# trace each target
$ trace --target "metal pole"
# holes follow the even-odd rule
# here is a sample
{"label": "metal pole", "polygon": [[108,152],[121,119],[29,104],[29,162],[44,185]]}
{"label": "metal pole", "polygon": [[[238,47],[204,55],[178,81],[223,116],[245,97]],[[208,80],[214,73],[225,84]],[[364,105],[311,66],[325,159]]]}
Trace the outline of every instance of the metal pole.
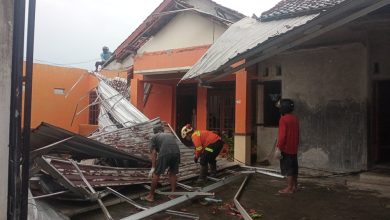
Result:
{"label": "metal pole", "polygon": [[[120,198],[123,199],[130,204],[139,209],[143,210],[147,210],[149,208],[140,205],[133,200],[116,191],[109,187],[107,187],[108,190],[115,195]],[[166,210],[165,213],[177,216],[193,219],[199,219],[199,216],[195,215],[191,213],[182,212],[178,211],[170,210]]]}
{"label": "metal pole", "polygon": [[[196,196],[182,196],[175,199],[171,200],[167,202],[150,208],[125,218],[122,218],[122,220],[136,220],[145,218],[154,214],[170,208],[174,206],[182,203],[195,197]],[[241,175],[236,175],[231,177],[225,178],[220,181],[201,189],[201,191],[206,192],[208,192],[220,187],[240,178],[241,178]]]}
{"label": "metal pole", "polygon": [[[71,164],[75,167],[79,174],[79,175],[83,181],[87,186],[92,193],[95,194],[96,194],[96,192],[93,188],[89,183],[80,169],[75,161],[71,160],[70,159]],[[101,199],[98,198],[97,200],[103,212],[108,220],[113,220],[113,219],[109,213],[107,209]]]}
{"label": "metal pole", "polygon": [[238,199],[241,194],[242,191],[250,176],[248,175],[247,175],[236,194],[233,201],[234,203],[241,215],[244,219],[245,220],[252,220],[248,213],[242,206],[239,202]]}
{"label": "metal pole", "polygon": [[[162,195],[166,195],[183,196],[214,196],[215,194],[215,193],[199,191],[181,192],[176,192],[178,191],[173,192],[169,192],[161,191],[156,189],[155,192],[157,194]],[[143,187],[149,190],[151,189],[151,187],[147,185],[143,185]]]}
{"label": "metal pole", "polygon": [[61,191],[49,194],[37,196],[35,197],[31,197],[27,199],[32,200],[38,199],[45,198],[57,195],[59,195],[64,194],[72,191],[69,190],[65,190],[67,191]]}
{"label": "metal pole", "polygon": [[36,156],[38,156],[42,155],[48,152],[58,145],[59,144],[63,143],[73,138],[75,136],[72,136],[67,138],[56,142],[45,146],[35,150],[31,151],[31,156],[33,160]]}
{"label": "metal pole", "polygon": [[22,169],[21,196],[21,220],[27,220],[28,212],[28,198],[29,180],[30,158],[30,143],[31,121],[31,113],[32,91],[33,65],[34,44],[35,26],[35,18],[36,0],[29,0],[28,19],[27,42],[26,74],[25,79],[24,103],[23,118],[23,132],[22,147],[23,145],[22,154]]}
{"label": "metal pole", "polygon": [[272,172],[279,173],[279,171],[275,169],[265,168],[259,167],[249,166],[243,165],[240,167],[248,169],[253,169],[257,170],[266,171]]}
{"label": "metal pole", "polygon": [[178,182],[177,181],[177,186],[178,186],[186,190],[191,191],[196,191],[201,189],[201,187],[194,187]]}
{"label": "metal pole", "polygon": [[20,157],[21,135],[21,115],[20,117],[22,106],[22,76],[23,66],[24,44],[25,7],[26,3],[25,0],[20,0],[18,1],[14,1],[14,24],[13,35],[12,58],[11,92],[10,115],[10,121],[9,150],[8,190],[8,204],[7,219],[12,220],[20,220]]}
{"label": "metal pole", "polygon": [[181,142],[181,140],[177,135],[175,131],[173,129],[169,123],[167,123],[168,126],[176,138]]}

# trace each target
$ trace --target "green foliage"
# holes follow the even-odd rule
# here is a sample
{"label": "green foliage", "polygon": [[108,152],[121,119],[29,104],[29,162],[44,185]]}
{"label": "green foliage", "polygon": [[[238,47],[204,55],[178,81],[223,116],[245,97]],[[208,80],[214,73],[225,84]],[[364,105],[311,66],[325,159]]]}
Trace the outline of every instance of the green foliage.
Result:
{"label": "green foliage", "polygon": [[229,137],[229,136],[225,134],[222,136],[222,140],[226,143],[225,144],[229,145],[228,151],[227,154],[227,159],[230,161],[234,161],[234,138],[233,136]]}

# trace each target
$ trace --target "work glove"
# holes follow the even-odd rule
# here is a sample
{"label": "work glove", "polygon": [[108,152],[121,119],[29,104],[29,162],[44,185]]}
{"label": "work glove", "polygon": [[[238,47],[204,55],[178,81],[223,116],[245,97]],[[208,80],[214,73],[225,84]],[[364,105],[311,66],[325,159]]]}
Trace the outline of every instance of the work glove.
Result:
{"label": "work glove", "polygon": [[155,170],[155,169],[153,166],[149,172],[148,177],[150,179],[151,179]]}
{"label": "work glove", "polygon": [[198,163],[198,157],[195,156],[194,159],[194,163]]}
{"label": "work glove", "polygon": [[274,153],[274,158],[278,160],[282,159],[282,155],[280,149],[277,147],[276,146],[275,155]]}

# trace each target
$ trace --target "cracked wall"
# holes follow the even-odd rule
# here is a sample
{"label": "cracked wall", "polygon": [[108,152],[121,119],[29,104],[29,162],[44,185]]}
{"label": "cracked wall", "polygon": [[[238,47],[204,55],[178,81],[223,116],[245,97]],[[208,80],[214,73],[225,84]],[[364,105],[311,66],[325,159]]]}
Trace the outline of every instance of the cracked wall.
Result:
{"label": "cracked wall", "polygon": [[[335,171],[350,171],[363,170],[367,168],[367,96],[368,92],[367,55],[366,48],[361,44],[355,43],[335,46],[292,51],[271,59],[261,64],[271,67],[282,66],[282,97],[294,99],[296,106],[296,113],[300,119],[301,139],[299,149],[300,166]],[[277,138],[259,135],[258,139],[265,138]]]}

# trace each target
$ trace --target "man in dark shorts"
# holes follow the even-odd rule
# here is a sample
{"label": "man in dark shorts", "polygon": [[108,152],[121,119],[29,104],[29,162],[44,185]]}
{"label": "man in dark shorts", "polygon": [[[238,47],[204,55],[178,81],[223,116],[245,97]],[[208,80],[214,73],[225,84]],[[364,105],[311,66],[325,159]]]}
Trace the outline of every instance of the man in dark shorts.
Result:
{"label": "man in dark shorts", "polygon": [[152,178],[151,189],[150,193],[142,199],[150,202],[154,202],[154,194],[161,174],[165,173],[166,169],[170,170],[169,171],[169,179],[171,186],[172,193],[176,188],[177,179],[177,175],[179,171],[180,157],[180,151],[177,142],[176,138],[173,134],[169,133],[163,133],[164,129],[160,126],[153,127],[154,133],[155,133],[151,140],[150,146],[151,152],[152,167],[148,178]]}
{"label": "man in dark shorts", "polygon": [[297,190],[298,164],[297,155],[299,140],[299,123],[298,118],[294,115],[292,113],[294,109],[294,102],[289,99],[281,99],[280,102],[280,107],[281,117],[279,123],[278,141],[277,146],[281,153],[280,158],[280,163],[281,171],[282,175],[287,176],[287,187],[279,191],[279,193],[284,194],[291,194]]}

